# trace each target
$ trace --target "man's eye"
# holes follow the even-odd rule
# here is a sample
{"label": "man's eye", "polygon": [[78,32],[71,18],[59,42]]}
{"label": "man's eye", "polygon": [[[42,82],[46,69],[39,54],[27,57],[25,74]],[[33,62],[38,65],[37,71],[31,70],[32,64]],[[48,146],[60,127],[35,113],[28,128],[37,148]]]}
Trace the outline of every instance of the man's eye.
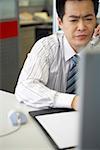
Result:
{"label": "man's eye", "polygon": [[72,19],[74,20],[70,20],[70,22],[77,22],[79,20]]}
{"label": "man's eye", "polygon": [[91,21],[93,19],[91,18],[86,18],[87,21]]}

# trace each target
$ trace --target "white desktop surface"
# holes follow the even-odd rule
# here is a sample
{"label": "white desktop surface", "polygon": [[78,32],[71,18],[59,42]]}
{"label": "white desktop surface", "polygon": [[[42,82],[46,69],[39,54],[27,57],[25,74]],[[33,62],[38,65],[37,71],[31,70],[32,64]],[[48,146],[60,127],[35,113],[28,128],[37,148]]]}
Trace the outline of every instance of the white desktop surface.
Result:
{"label": "white desktop surface", "polygon": [[35,121],[31,117],[28,113],[28,112],[33,110],[33,108],[26,106],[23,104],[18,103],[16,99],[14,94],[8,93],[9,92],[0,91],[0,134],[7,132],[16,128],[12,126],[8,119],[8,113],[12,110],[18,110],[26,114],[28,120],[27,124],[21,126],[21,128],[16,132],[10,135],[4,137],[0,137],[0,149],[3,150],[55,150],[54,146],[52,144],[49,139]]}

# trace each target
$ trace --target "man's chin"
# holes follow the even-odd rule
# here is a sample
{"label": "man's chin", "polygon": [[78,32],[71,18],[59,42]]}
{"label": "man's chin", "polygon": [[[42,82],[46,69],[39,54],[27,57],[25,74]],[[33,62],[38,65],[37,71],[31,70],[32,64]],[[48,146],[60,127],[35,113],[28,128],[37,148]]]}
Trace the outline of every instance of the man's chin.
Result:
{"label": "man's chin", "polygon": [[84,50],[85,47],[89,42],[86,43],[77,45],[77,52],[79,52],[83,50]]}
{"label": "man's chin", "polygon": [[80,47],[85,47],[89,42],[91,40],[85,40],[87,41],[83,41],[79,42],[81,41],[77,42],[77,47],[82,48]]}

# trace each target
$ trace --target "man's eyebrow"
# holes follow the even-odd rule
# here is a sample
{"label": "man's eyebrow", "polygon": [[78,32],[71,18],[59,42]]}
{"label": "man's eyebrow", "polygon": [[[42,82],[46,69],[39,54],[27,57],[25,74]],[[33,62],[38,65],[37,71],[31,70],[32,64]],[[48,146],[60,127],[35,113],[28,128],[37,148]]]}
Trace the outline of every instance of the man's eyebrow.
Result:
{"label": "man's eyebrow", "polygon": [[[81,16],[71,15],[70,14],[69,18],[73,18],[77,19],[81,18]],[[91,17],[93,17],[93,14],[89,14],[82,16],[82,18]]]}
{"label": "man's eyebrow", "polygon": [[93,17],[93,14],[89,14],[84,16],[82,16],[86,18],[87,17]]}
{"label": "man's eyebrow", "polygon": [[76,18],[76,19],[80,18],[80,16],[72,15],[70,15],[69,18]]}

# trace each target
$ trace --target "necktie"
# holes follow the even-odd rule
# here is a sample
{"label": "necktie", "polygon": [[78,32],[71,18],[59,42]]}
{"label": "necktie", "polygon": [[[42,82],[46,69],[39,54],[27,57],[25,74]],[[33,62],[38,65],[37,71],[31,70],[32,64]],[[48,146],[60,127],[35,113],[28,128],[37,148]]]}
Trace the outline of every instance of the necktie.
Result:
{"label": "necktie", "polygon": [[66,93],[72,94],[76,94],[76,84],[78,77],[77,78],[78,70],[78,66],[77,65],[79,60],[79,56],[78,55],[74,55],[71,59],[70,62],[68,74],[67,78],[67,82]]}

